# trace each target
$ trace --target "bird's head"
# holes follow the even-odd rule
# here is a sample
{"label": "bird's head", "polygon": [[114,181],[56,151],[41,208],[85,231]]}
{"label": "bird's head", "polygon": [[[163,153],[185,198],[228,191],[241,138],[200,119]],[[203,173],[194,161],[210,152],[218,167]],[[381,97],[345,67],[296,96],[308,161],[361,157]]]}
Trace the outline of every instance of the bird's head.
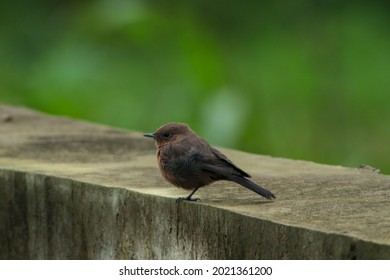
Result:
{"label": "bird's head", "polygon": [[157,147],[160,147],[170,143],[179,142],[185,138],[188,135],[193,133],[191,129],[190,129],[188,125],[180,123],[169,123],[164,125],[157,129],[154,133],[150,133],[144,134],[145,137],[149,137],[154,139]]}

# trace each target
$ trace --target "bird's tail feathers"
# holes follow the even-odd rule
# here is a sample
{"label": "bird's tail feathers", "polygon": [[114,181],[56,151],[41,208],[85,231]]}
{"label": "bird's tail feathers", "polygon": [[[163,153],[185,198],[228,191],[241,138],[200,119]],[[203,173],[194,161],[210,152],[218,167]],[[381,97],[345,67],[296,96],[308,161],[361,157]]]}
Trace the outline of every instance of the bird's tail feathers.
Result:
{"label": "bird's tail feathers", "polygon": [[233,181],[251,190],[264,197],[268,199],[276,198],[274,194],[268,190],[243,177],[238,176],[234,175],[231,175],[230,178]]}

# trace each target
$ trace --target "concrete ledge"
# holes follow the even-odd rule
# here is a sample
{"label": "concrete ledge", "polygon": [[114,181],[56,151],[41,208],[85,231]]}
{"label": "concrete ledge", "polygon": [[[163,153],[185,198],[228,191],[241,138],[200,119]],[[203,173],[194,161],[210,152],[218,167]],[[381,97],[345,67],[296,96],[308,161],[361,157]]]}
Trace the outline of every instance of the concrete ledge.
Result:
{"label": "concrete ledge", "polygon": [[199,190],[196,196],[202,199],[201,203],[183,203],[176,205],[175,198],[188,193],[168,184],[161,178],[156,164],[153,143],[143,138],[141,133],[129,132],[69,119],[49,116],[26,109],[0,105],[0,196],[3,201],[0,205],[0,259],[390,259],[390,177],[379,174],[369,169],[354,169],[255,155],[229,150],[223,150],[233,161],[253,175],[255,181],[272,190],[278,196],[274,202],[269,202],[233,183],[220,182]]}

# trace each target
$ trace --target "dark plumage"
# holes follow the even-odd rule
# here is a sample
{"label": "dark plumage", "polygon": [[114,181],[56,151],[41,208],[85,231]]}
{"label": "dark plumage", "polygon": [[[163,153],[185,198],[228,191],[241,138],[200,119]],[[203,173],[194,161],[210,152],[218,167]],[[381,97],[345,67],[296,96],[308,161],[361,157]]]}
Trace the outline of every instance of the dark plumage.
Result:
{"label": "dark plumage", "polygon": [[146,134],[143,136],[154,138],[157,149],[157,159],[160,170],[164,178],[169,182],[176,186],[193,191],[186,197],[177,199],[177,203],[183,200],[195,201],[200,199],[193,199],[192,196],[199,188],[219,180],[226,180],[233,181],[247,188],[268,199],[276,198],[274,194],[249,180],[250,175],[232,163],[226,156],[216,149],[210,146],[204,139],[200,137],[185,124],[174,123],[170,123],[160,127],[157,131],[153,133]]}

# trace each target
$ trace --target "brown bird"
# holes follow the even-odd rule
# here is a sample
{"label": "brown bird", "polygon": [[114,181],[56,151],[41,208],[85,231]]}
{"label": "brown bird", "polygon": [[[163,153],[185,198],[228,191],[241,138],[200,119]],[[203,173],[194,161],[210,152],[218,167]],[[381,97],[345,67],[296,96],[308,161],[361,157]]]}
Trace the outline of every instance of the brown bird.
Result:
{"label": "brown bird", "polygon": [[157,149],[157,159],[160,170],[164,178],[169,182],[178,187],[193,191],[186,197],[178,197],[177,203],[183,200],[194,201],[201,200],[192,198],[193,194],[200,188],[218,180],[224,180],[233,181],[247,188],[268,199],[276,198],[274,194],[249,180],[250,175],[232,163],[226,156],[216,149],[212,147],[202,138],[192,131],[188,125],[177,123],[169,123],[160,127],[156,132],[143,135],[154,139]]}

